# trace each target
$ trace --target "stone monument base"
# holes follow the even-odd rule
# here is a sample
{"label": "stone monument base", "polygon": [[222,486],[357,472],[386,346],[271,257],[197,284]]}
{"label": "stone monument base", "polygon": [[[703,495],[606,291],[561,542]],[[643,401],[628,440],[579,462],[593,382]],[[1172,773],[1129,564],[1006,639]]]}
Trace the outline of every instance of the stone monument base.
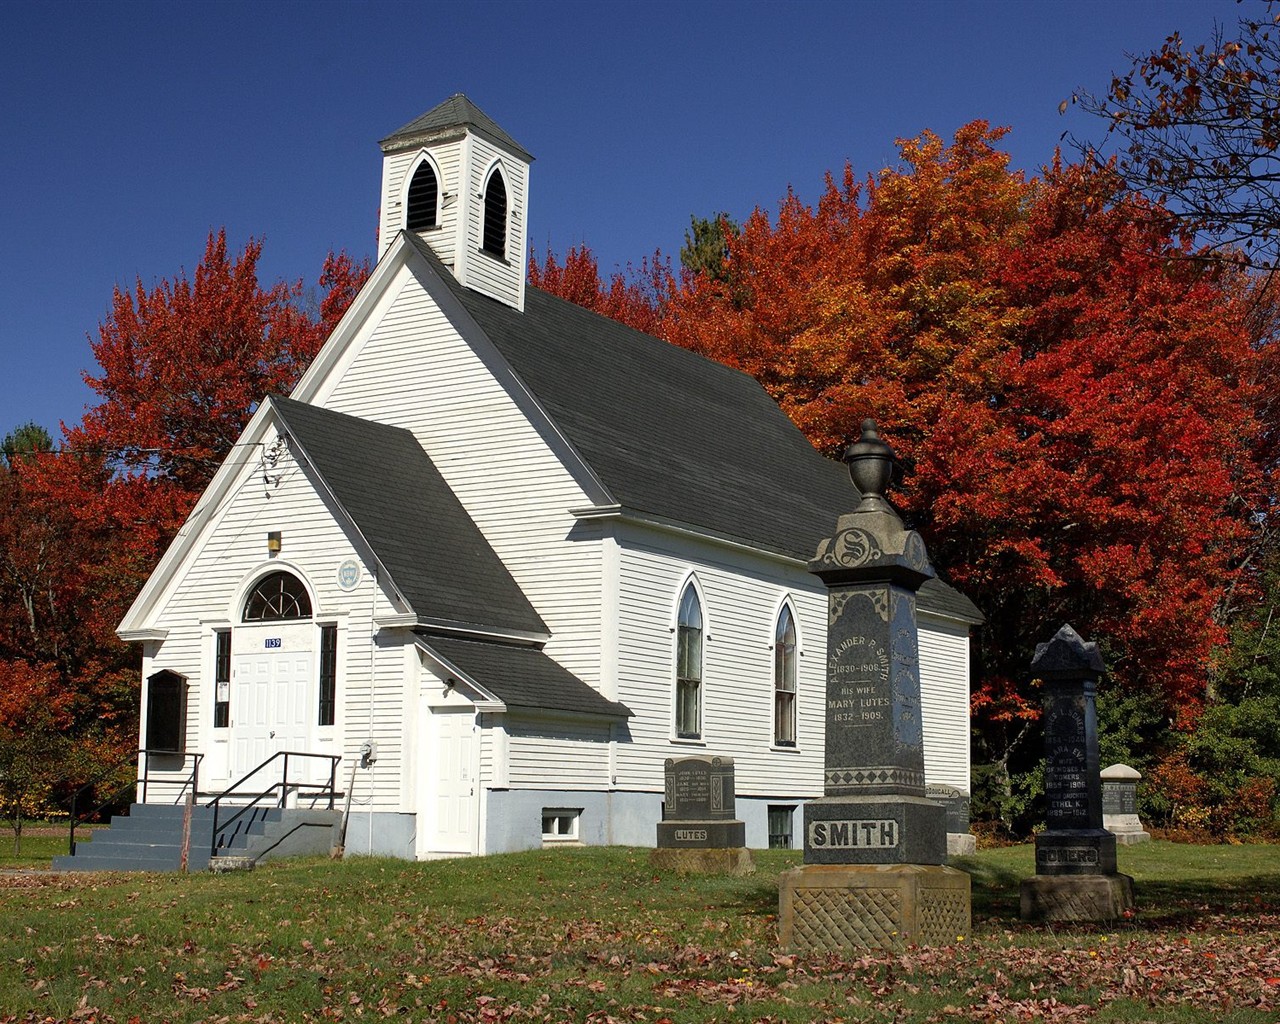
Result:
{"label": "stone monument base", "polygon": [[1112,828],[1108,829],[1115,837],[1117,844],[1123,846],[1133,845],[1149,841],[1152,839],[1151,835],[1140,827],[1134,831],[1127,831],[1117,828]]}
{"label": "stone monument base", "polygon": [[1020,890],[1020,917],[1027,921],[1039,920],[1053,922],[1104,922],[1113,921],[1135,906],[1132,876],[1118,873],[1101,875],[1037,875],[1023,881]]}
{"label": "stone monument base", "polygon": [[660,870],[671,871],[681,875],[700,874],[726,874],[738,876],[753,874],[755,867],[750,851],[744,847],[734,848],[709,848],[691,849],[655,848],[650,851],[650,865]]}
{"label": "stone monument base", "polygon": [[662,820],[657,826],[657,846],[661,848],[683,849],[736,848],[745,846],[745,823],[738,819],[719,820],[715,819],[681,819]]}
{"label": "stone monument base", "polygon": [[779,879],[779,925],[781,945],[788,950],[830,952],[852,948],[901,949],[910,944],[939,946],[953,944],[970,933],[971,882],[967,874],[945,866],[904,864],[882,865],[806,865],[784,872]]}
{"label": "stone monument base", "polygon": [[948,857],[957,856],[966,856],[975,854],[977,849],[977,838],[972,834],[967,832],[963,833],[957,833],[947,832],[947,851]]}

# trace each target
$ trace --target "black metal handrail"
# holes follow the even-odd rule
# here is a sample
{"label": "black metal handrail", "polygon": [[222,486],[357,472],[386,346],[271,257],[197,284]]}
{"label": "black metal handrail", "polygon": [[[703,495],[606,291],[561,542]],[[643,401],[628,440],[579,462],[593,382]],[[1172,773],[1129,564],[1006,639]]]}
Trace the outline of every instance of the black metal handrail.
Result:
{"label": "black metal handrail", "polygon": [[[168,785],[181,784],[173,803],[180,803],[189,786],[193,795],[198,792],[199,767],[204,755],[198,752],[187,753],[142,748],[138,753],[120,761],[105,770],[73,794],[70,806],[70,823],[68,845],[68,853],[73,856],[76,851],[75,833],[78,826],[96,815],[119,799],[127,790],[142,785],[142,803],[146,802],[151,779],[151,758],[155,756],[183,758],[180,771],[185,771],[188,759],[193,759],[191,773],[180,779],[156,779],[154,783]],[[143,766],[142,777],[138,779],[136,770],[133,778],[118,787],[92,808],[82,813],[77,813],[77,805],[82,796],[130,762],[137,762],[140,756]]]}
{"label": "black metal handrail", "polygon": [[[277,807],[284,808],[290,793],[311,793],[313,799],[327,797],[327,809],[333,810],[336,796],[337,766],[341,760],[340,756],[291,751],[282,751],[274,754],[212,799],[206,806],[214,808],[210,849],[211,858],[217,855],[220,835],[268,797],[278,793]],[[248,792],[238,792],[248,781],[281,758],[283,762],[280,780],[257,792],[247,804],[240,806],[236,813],[225,821],[219,822],[223,799],[250,796]],[[329,762],[328,783],[314,783],[306,781],[291,782],[289,776],[290,757],[325,760]]]}

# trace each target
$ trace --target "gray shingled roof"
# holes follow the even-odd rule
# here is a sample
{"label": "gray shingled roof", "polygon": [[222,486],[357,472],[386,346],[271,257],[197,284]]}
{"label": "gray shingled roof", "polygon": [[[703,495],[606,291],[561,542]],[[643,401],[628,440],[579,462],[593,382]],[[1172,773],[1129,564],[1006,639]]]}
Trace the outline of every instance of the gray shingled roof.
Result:
{"label": "gray shingled roof", "polygon": [[479,135],[529,161],[535,159],[464,94],[458,93],[407,124],[379,142],[384,153],[412,147],[428,139],[433,139],[450,129],[470,128]]}
{"label": "gray shingled roof", "polygon": [[[859,498],[844,465],[821,456],[753,377],[527,286],[524,313],[460,285],[424,242],[410,234],[406,236],[430,262],[613,496],[625,508],[706,530],[756,547],[806,561],[814,557],[820,541],[831,534],[838,515],[855,507]],[[983,618],[971,601],[940,581],[929,581],[920,592],[921,608],[977,623]]]}
{"label": "gray shingled roof", "polygon": [[623,704],[609,700],[536,648],[431,635],[419,630],[419,641],[499,698],[508,708],[551,710],[623,718],[632,716],[632,712]]}
{"label": "gray shingled roof", "polygon": [[409,430],[377,423],[285,398],[271,398],[287,430],[387,569],[394,584],[418,616],[524,632],[548,633],[546,626]]}

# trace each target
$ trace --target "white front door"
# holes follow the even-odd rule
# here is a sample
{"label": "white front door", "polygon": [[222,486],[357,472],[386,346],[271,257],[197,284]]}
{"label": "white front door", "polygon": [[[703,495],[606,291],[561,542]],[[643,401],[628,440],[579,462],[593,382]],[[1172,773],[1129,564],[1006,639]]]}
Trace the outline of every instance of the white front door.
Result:
{"label": "white front door", "polygon": [[[311,724],[314,717],[315,689],[313,655],[308,651],[271,651],[236,656],[233,660],[231,705],[232,777],[238,780],[278,751],[304,752],[310,750]],[[303,771],[310,772],[311,766],[300,759],[298,767],[290,766],[291,780],[298,781]],[[269,778],[264,775],[264,788],[278,780],[278,770]]]}
{"label": "white front door", "polygon": [[419,857],[468,855],[476,852],[478,837],[478,804],[474,762],[476,752],[474,710],[470,705],[464,708],[433,708],[421,719],[424,742],[420,744],[418,853]]}

